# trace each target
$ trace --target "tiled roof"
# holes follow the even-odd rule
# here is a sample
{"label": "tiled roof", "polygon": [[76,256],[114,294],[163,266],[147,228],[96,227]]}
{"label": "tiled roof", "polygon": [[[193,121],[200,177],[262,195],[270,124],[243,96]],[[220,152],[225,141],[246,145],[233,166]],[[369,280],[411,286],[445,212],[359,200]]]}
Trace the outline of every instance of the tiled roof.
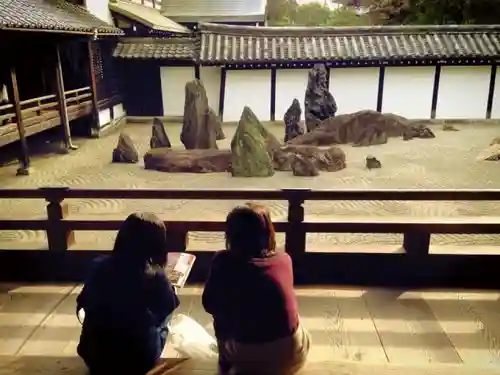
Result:
{"label": "tiled roof", "polygon": [[110,10],[128,18],[132,19],[148,27],[153,30],[186,34],[190,33],[190,30],[162,15],[159,10],[139,4],[127,1],[118,1],[116,2],[110,2],[109,5]]}
{"label": "tiled roof", "polygon": [[127,59],[158,59],[181,60],[195,60],[195,40],[191,38],[185,38],[124,38],[120,40],[115,49],[113,55],[115,57]]}
{"label": "tiled roof", "polygon": [[211,64],[272,62],[303,61],[344,61],[420,59],[471,58],[500,58],[500,26],[399,26],[316,28],[288,27],[256,27],[207,24],[199,24],[199,30],[201,39],[199,57],[200,63]]}
{"label": "tiled roof", "polygon": [[263,22],[265,19],[265,11],[267,0],[162,0],[161,4],[162,8],[162,14],[177,22],[195,23],[202,22],[241,22],[245,21],[250,22]]}
{"label": "tiled roof", "polygon": [[84,33],[93,34],[95,29],[100,34],[108,34],[121,35],[123,31],[99,19],[90,13],[83,7],[71,4],[63,0],[0,0],[0,29],[5,30],[27,29],[30,30],[47,30],[58,31],[64,33]]}

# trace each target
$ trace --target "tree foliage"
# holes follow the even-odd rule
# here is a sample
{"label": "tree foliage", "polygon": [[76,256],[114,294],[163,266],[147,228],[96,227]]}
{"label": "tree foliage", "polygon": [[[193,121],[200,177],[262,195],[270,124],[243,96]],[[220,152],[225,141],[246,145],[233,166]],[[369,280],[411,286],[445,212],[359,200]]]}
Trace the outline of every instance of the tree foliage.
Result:
{"label": "tree foliage", "polygon": [[[500,10],[500,0],[336,0],[345,5],[337,10],[332,10],[321,3],[298,4],[296,0],[268,0],[268,24],[273,25],[319,26],[352,26],[374,24],[497,24]],[[358,14],[354,6],[365,6],[370,10],[369,15]]]}
{"label": "tree foliage", "polygon": [[500,6],[500,0],[372,0],[370,6],[371,13],[373,21],[378,23],[399,24],[487,24],[498,23],[498,6]]}
{"label": "tree foliage", "polygon": [[345,6],[335,10],[333,10],[323,4],[319,3],[298,4],[295,0],[268,0],[267,17],[268,15],[268,24],[272,26],[343,26],[366,25],[369,21],[369,17],[362,15],[358,15],[355,8]]}

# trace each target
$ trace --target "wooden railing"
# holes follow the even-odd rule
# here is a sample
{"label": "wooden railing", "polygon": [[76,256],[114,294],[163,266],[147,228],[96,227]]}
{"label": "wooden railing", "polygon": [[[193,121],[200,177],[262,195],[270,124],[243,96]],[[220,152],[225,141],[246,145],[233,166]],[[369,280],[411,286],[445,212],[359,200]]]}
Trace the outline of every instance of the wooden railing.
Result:
{"label": "wooden railing", "polygon": [[162,6],[162,1],[160,0],[132,0],[132,2],[156,9],[161,10]]}
{"label": "wooden railing", "polygon": [[15,119],[14,106],[11,104],[3,104],[5,105],[0,105],[0,126],[6,125],[13,122],[14,117]]}
{"label": "wooden railing", "polygon": [[[392,190],[370,191],[363,190],[335,191],[289,190],[157,190],[144,189],[124,190],[93,189],[74,189],[54,187],[28,190],[0,190],[0,199],[43,199],[48,202],[47,209],[47,219],[0,220],[0,230],[42,230],[47,232],[48,252],[53,254],[80,253],[80,251],[67,251],[74,243],[74,231],[104,231],[117,230],[123,221],[100,219],[91,220],[69,219],[67,199],[147,199],[220,200],[259,201],[279,200],[288,202],[288,213],[287,222],[275,222],[277,232],[285,232],[285,249],[301,268],[308,258],[316,257],[315,266],[303,266],[311,272],[318,272],[328,276],[328,270],[324,268],[328,263],[332,267],[331,260],[325,261],[325,256],[339,256],[339,254],[306,253],[306,233],[404,233],[403,253],[393,254],[347,254],[353,259],[361,255],[370,257],[364,259],[368,264],[359,263],[356,267],[381,267],[379,263],[388,256],[397,256],[406,268],[410,265],[404,263],[410,260],[425,263],[425,259],[435,258],[442,262],[441,256],[428,254],[431,234],[500,234],[500,222],[495,220],[476,222],[454,222],[449,220],[421,222],[405,219],[395,222],[381,219],[369,221],[364,220],[356,222],[339,220],[326,222],[305,222],[304,201],[337,201],[341,200],[388,201],[500,201],[500,190],[435,190],[431,191],[419,190]],[[224,231],[225,225],[224,221],[168,221],[171,241],[170,245],[173,250],[185,250],[184,246],[187,234],[191,231],[204,232],[217,232]],[[488,275],[487,267],[499,266],[500,256],[483,255],[480,267],[484,277]],[[470,265],[477,270],[477,256],[456,255],[447,260],[456,262],[457,257],[474,262]],[[396,266],[392,259],[385,261],[384,268]],[[375,256],[379,257],[375,263],[370,259]],[[424,274],[429,270],[420,269]],[[396,268],[394,272],[403,272]],[[386,274],[388,279],[393,275]]]}
{"label": "wooden railing", "polygon": [[85,87],[81,88],[67,91],[65,93],[68,107],[69,106],[86,102],[90,102],[91,100],[92,95],[91,91],[91,87]]}

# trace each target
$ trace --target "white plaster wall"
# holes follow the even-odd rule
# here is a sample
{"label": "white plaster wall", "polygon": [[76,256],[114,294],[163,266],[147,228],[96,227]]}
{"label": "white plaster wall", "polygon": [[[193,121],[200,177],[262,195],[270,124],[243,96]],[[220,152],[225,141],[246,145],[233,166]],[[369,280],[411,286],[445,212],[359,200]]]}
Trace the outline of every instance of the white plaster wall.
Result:
{"label": "white plaster wall", "polygon": [[441,73],[436,112],[436,118],[440,119],[482,119],[486,118],[486,113],[490,78],[491,68],[487,67],[467,66],[446,66],[441,68]]}
{"label": "white plaster wall", "polygon": [[384,86],[382,108],[382,112],[387,112],[413,119],[427,119],[431,118],[432,101],[435,72],[435,67],[386,67],[385,72]]}
{"label": "white plaster wall", "polygon": [[124,108],[122,103],[120,103],[113,106],[113,119],[118,119],[122,117],[125,113]]}
{"label": "white plaster wall", "polygon": [[497,68],[495,83],[494,92],[494,93],[491,117],[493,119],[500,119],[500,67]]}
{"label": "white plaster wall", "polygon": [[104,109],[99,111],[99,125],[101,128],[107,125],[111,122],[111,112],[109,108],[108,109]]}
{"label": "white plaster wall", "polygon": [[109,8],[109,0],[85,0],[85,5],[88,11],[94,15],[98,18],[104,21],[112,24],[113,22],[111,14]]}
{"label": "white plaster wall", "polygon": [[209,105],[218,115],[219,108],[220,88],[221,72],[221,68],[217,67],[201,67],[200,72],[200,77],[203,84],[205,88],[207,95]]}
{"label": "white plaster wall", "polygon": [[330,68],[330,91],[336,100],[338,108],[338,114],[350,113],[366,109],[376,110],[377,104],[379,77],[380,68]]}
{"label": "white plaster wall", "polygon": [[184,112],[185,90],[185,84],[195,79],[194,67],[161,67],[160,70],[162,96],[163,110],[164,116],[183,116]]}
{"label": "white plaster wall", "polygon": [[278,69],[276,75],[275,120],[282,120],[285,113],[295,98],[300,102],[302,110],[304,112],[304,103],[305,91],[307,86],[308,76],[308,69]]}
{"label": "white plaster wall", "polygon": [[226,82],[223,121],[239,121],[244,107],[246,106],[250,107],[261,122],[270,120],[271,86],[271,70],[256,70],[228,70],[226,73]]}

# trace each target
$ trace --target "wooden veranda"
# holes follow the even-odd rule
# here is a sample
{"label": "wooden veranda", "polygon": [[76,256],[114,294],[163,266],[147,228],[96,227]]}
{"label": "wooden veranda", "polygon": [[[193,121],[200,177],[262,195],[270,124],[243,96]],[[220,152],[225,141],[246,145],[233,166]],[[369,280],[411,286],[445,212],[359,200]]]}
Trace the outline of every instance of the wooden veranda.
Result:
{"label": "wooden veranda", "polygon": [[[19,142],[19,157],[20,165],[17,175],[29,175],[30,157],[26,138],[45,130],[60,126],[65,150],[77,149],[72,143],[70,122],[88,116],[87,127],[88,135],[95,135],[99,131],[98,118],[98,97],[96,81],[96,70],[93,57],[93,44],[99,37],[121,35],[121,30],[98,19],[82,7],[65,1],[49,2],[45,0],[19,0],[0,7],[0,40],[4,57],[0,63],[0,147],[15,142]],[[33,10],[32,14],[27,14],[26,9]]]}

